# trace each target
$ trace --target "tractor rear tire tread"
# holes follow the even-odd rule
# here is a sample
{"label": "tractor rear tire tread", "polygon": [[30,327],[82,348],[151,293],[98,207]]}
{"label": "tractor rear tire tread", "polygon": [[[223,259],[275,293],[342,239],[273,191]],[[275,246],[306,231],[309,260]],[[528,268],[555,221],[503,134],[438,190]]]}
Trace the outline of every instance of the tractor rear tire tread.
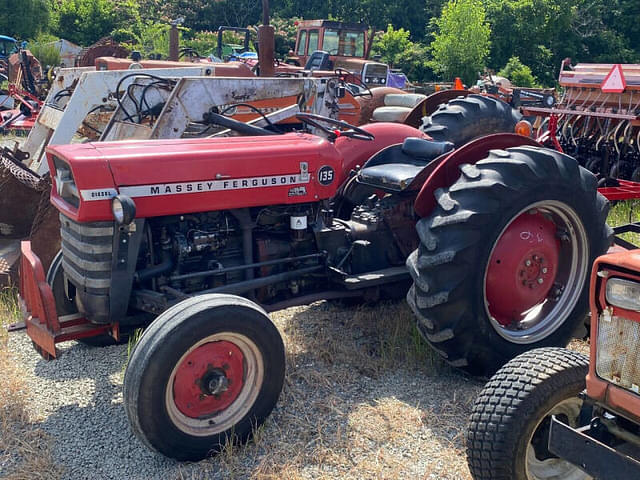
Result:
{"label": "tractor rear tire tread", "polygon": [[439,202],[429,216],[418,221],[416,226],[420,242],[417,252],[407,258],[408,270],[415,284],[408,294],[409,303],[419,319],[418,328],[436,351],[445,352],[448,363],[465,361],[470,374],[489,376],[508,360],[528,349],[566,345],[574,333],[584,321],[588,307],[588,283],[586,279],[579,301],[563,325],[543,339],[533,344],[518,345],[501,338],[490,323],[484,311],[481,280],[489,252],[503,226],[516,215],[514,199],[524,206],[546,198],[547,187],[557,192],[570,192],[575,201],[568,198],[558,198],[572,206],[585,226],[590,253],[589,266],[598,255],[605,253],[611,241],[611,230],[606,224],[609,203],[596,191],[593,175],[578,167],[574,159],[554,151],[532,147],[517,147],[506,150],[491,151],[487,159],[474,164],[479,174],[471,177],[463,175],[450,187],[439,192],[437,196],[447,202]]}
{"label": "tractor rear tire tread", "polygon": [[490,97],[473,94],[466,97],[455,99],[441,105],[432,115],[424,117],[420,130],[430,136],[436,141],[451,141],[457,148],[476,138],[495,133],[506,132],[513,133],[516,123],[523,117],[518,111],[503,101]]}

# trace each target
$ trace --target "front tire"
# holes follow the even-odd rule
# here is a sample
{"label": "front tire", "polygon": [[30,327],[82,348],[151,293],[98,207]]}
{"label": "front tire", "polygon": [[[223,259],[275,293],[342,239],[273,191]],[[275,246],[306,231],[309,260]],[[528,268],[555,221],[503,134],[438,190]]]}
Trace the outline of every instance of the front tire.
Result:
{"label": "front tire", "polygon": [[133,351],[125,374],[124,387],[124,405],[134,433],[150,448],[175,459],[196,461],[222,449],[228,442],[245,442],[265,420],[276,404],[283,384],[285,367],[284,347],[280,334],[265,312],[249,300],[237,296],[212,294],[199,296],[183,301],[160,315],[145,332]]}
{"label": "front tire", "polygon": [[577,427],[583,401],[577,396],[585,389],[585,380],[588,370],[588,358],[582,354],[561,348],[547,348],[530,351],[515,358],[502,367],[486,385],[475,402],[467,432],[467,460],[474,480],[581,480],[590,478],[577,467],[556,457],[547,450],[551,414],[573,427]]}
{"label": "front tire", "polygon": [[588,310],[588,279],[591,266],[596,257],[606,252],[610,242],[611,229],[606,225],[608,202],[597,192],[595,177],[577,164],[573,158],[551,150],[532,147],[516,147],[506,151],[496,150],[474,165],[462,165],[462,176],[447,189],[436,191],[437,205],[429,217],[419,220],[416,226],[421,242],[418,249],[406,261],[414,283],[406,298],[418,318],[418,327],[432,347],[451,364],[477,375],[490,375],[511,358],[530,349],[548,346],[565,346],[584,321]]}

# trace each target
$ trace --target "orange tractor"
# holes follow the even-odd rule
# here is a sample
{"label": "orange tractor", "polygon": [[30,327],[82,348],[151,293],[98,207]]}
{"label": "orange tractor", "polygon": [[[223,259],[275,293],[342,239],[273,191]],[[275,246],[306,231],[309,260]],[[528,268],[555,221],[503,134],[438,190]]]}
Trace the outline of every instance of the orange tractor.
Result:
{"label": "orange tractor", "polygon": [[[591,272],[591,341],[589,357],[568,349],[554,348],[534,350],[518,356],[500,369],[484,388],[475,403],[467,436],[467,451],[470,470],[475,480],[521,479],[525,480],[580,479],[640,479],[640,256],[638,250],[624,250],[615,251],[597,259]],[[639,232],[638,223],[617,230]]]}

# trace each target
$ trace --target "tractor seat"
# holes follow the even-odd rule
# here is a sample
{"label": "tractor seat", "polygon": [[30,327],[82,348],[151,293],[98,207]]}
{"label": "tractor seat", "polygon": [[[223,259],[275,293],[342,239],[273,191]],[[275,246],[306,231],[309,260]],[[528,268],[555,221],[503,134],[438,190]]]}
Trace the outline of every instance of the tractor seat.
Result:
{"label": "tractor seat", "polygon": [[391,193],[404,191],[421,171],[434,160],[444,154],[453,150],[454,146],[451,142],[439,142],[409,137],[401,144],[392,145],[375,154],[364,166],[360,171],[358,177],[359,182]]}
{"label": "tractor seat", "polygon": [[331,68],[331,61],[329,53],[325,51],[317,50],[310,55],[306,64],[304,68],[305,71],[322,70],[327,70]]}

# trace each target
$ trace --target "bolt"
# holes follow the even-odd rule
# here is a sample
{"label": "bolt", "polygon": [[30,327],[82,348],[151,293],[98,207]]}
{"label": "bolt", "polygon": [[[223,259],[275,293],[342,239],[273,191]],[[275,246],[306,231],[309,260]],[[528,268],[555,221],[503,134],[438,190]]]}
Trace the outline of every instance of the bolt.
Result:
{"label": "bolt", "polygon": [[532,263],[531,260],[527,259],[525,263],[525,264],[527,267],[531,266]]}
{"label": "bolt", "polygon": [[229,351],[229,356],[232,356],[232,351]]}
{"label": "bolt", "polygon": [[548,273],[548,268],[544,267],[542,269],[542,273],[544,274]]}
{"label": "bolt", "polygon": [[543,278],[538,278],[537,282],[539,283],[537,284],[543,284],[544,281]]}

